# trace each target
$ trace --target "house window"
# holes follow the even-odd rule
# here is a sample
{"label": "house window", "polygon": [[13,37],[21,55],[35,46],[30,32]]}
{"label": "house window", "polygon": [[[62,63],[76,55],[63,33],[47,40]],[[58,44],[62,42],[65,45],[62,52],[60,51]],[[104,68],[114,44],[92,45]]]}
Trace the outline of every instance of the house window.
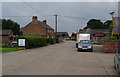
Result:
{"label": "house window", "polygon": [[46,37],[49,38],[49,36]]}
{"label": "house window", "polygon": [[43,37],[45,37],[45,35],[40,35]]}
{"label": "house window", "polygon": [[49,34],[49,29],[48,32]]}

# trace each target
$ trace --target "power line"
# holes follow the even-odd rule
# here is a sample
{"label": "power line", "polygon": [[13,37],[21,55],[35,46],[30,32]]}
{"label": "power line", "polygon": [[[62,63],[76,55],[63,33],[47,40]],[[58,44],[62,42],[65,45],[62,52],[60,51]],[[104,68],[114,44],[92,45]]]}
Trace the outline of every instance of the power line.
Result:
{"label": "power line", "polygon": [[[33,17],[31,16],[0,16],[3,17]],[[43,15],[46,17],[50,17],[55,15]],[[37,15],[37,17],[41,17],[39,16]]]}
{"label": "power line", "polygon": [[69,18],[80,19],[89,19],[87,18],[82,18],[69,16],[57,15],[59,16]]}
{"label": "power line", "polygon": [[24,3],[33,10],[42,16],[46,18],[44,19],[47,19],[46,16],[45,16],[37,10],[33,8],[33,7],[23,0]]}
{"label": "power line", "polygon": [[[89,18],[82,18],[69,16],[57,15],[60,17],[70,18],[75,19],[80,19],[85,20],[89,20]],[[4,17],[33,17],[31,16],[1,16]],[[51,17],[55,15],[44,15],[44,16],[47,20],[47,17]],[[104,20],[98,19],[99,20],[103,21],[107,21],[108,20]],[[90,18],[92,19],[96,19],[98,18]],[[38,17],[40,17],[39,15]]]}
{"label": "power line", "polygon": [[[58,15],[58,16],[63,17],[75,19],[80,19],[85,20],[89,20],[89,18],[82,18],[69,16]],[[103,21],[107,21],[108,20],[103,20],[99,19],[99,20]],[[93,19],[97,19],[98,18],[91,18]]]}
{"label": "power line", "polygon": [[61,20],[58,22],[63,22],[74,23],[81,24],[81,22],[77,22],[76,20],[76,22],[72,21],[61,21]]}

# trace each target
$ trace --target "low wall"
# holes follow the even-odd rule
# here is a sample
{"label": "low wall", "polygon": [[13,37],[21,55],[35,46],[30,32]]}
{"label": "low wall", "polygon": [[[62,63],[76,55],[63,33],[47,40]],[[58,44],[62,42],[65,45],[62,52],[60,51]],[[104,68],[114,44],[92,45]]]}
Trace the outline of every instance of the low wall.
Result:
{"label": "low wall", "polygon": [[104,41],[103,46],[103,52],[106,52],[113,53],[114,50],[116,50],[120,49],[120,41]]}

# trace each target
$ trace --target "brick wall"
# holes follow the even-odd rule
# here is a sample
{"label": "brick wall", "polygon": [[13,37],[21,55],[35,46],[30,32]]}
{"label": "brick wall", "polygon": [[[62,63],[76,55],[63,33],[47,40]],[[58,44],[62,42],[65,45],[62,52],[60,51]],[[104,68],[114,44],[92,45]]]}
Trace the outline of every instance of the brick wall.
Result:
{"label": "brick wall", "polygon": [[114,50],[116,50],[120,49],[120,41],[105,41],[103,44],[103,52],[110,52],[111,53],[112,51],[112,54]]}
{"label": "brick wall", "polygon": [[2,38],[2,43],[4,44],[9,43],[10,39],[9,36],[1,36]]}
{"label": "brick wall", "polygon": [[[23,35],[45,35],[45,37],[51,36],[54,37],[55,35],[54,34],[54,30],[51,31],[51,29],[47,28],[42,24],[39,22],[36,16],[33,16],[32,21],[26,26],[22,29]],[[46,20],[42,21],[46,24],[47,21]],[[53,31],[53,32],[52,33],[52,31]]]}
{"label": "brick wall", "polygon": [[40,25],[38,21],[34,22],[36,21],[32,21],[32,22],[23,28],[23,35],[28,34],[45,34],[46,36],[46,30],[41,24]]}
{"label": "brick wall", "polygon": [[10,42],[10,41],[14,41],[14,38],[10,39],[10,38],[14,36],[14,33],[12,31],[8,34],[10,35],[4,35],[0,36],[0,42],[3,42],[1,43],[6,44]]}
{"label": "brick wall", "polygon": [[47,32],[47,37],[53,37],[54,38],[55,37],[54,30],[50,29],[45,29],[47,30],[46,34]]}

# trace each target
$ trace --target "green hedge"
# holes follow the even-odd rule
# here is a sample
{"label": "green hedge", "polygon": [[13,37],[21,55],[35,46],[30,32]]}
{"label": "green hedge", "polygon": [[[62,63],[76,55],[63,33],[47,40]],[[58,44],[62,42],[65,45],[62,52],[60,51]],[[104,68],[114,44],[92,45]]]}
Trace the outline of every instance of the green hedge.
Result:
{"label": "green hedge", "polygon": [[19,36],[18,39],[26,39],[25,43],[26,41],[26,46],[25,46],[27,49],[40,47],[48,45],[47,44],[47,39],[43,37],[37,36]]}
{"label": "green hedge", "polygon": [[55,42],[58,43],[59,43],[59,38],[55,38]]}
{"label": "green hedge", "polygon": [[47,39],[47,43],[50,44],[55,44],[55,39],[51,37],[50,37],[48,38]]}

